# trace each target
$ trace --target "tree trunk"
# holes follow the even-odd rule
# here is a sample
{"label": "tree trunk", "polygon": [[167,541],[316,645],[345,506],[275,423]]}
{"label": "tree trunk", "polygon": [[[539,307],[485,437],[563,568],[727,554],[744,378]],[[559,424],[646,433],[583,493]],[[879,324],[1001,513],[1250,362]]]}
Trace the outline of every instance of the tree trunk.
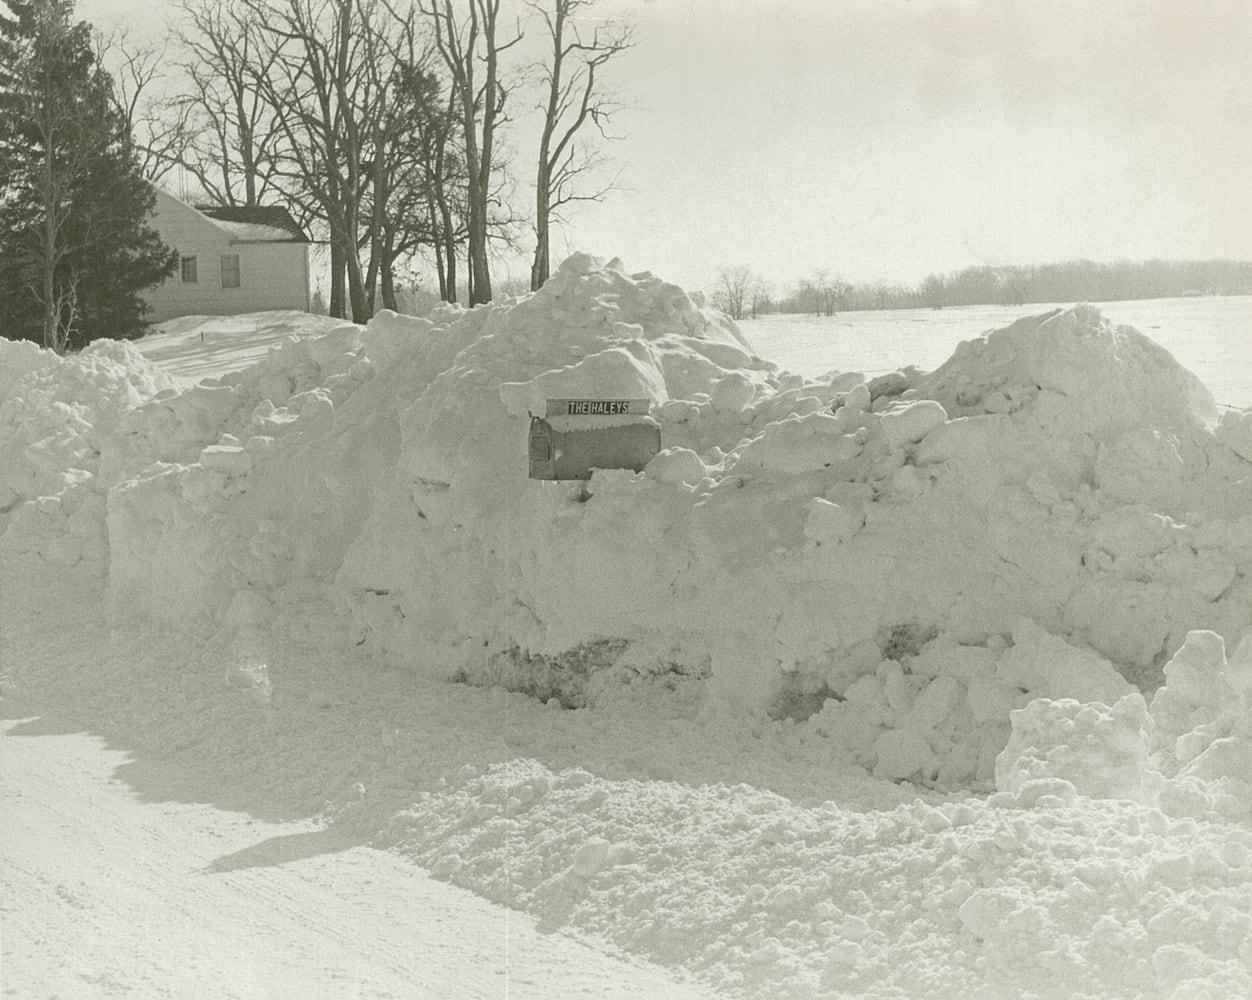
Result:
{"label": "tree trunk", "polygon": [[551,146],[560,113],[560,96],[564,55],[564,25],[568,2],[557,0],[554,13],[555,21],[549,22],[553,47],[552,63],[549,69],[547,102],[543,129],[541,133],[536,175],[536,246],[531,275],[531,291],[537,291],[549,277],[550,258],[549,252],[552,187],[552,167]]}
{"label": "tree trunk", "polygon": [[485,216],[480,231],[474,247],[470,267],[471,286],[470,301],[471,305],[491,302],[493,297],[487,252]]}
{"label": "tree trunk", "polygon": [[389,246],[385,251],[380,270],[380,289],[383,307],[394,312],[399,312],[395,289],[392,253]]}
{"label": "tree trunk", "polygon": [[363,278],[364,297],[371,317],[374,313],[379,276],[384,265],[383,235],[381,215],[380,211],[375,211],[369,232],[369,256]]}
{"label": "tree trunk", "polygon": [[441,226],[440,239],[435,242],[443,244],[443,255],[446,272],[441,274],[441,286],[444,292],[443,297],[445,301],[456,302],[458,294],[457,287],[457,245],[451,208],[448,203],[446,194],[441,187],[436,193]]}
{"label": "tree trunk", "polygon": [[[489,202],[493,160],[494,129],[497,116],[503,104],[502,91],[498,96],[497,69],[498,52],[495,30],[495,21],[499,5],[498,0],[490,0],[482,6],[486,75],[480,95],[467,88],[463,94],[469,194],[467,264],[470,306],[492,301],[492,292],[487,245]],[[476,113],[475,102],[481,99],[481,144],[475,125]]]}
{"label": "tree trunk", "polygon": [[332,234],[331,247],[331,293],[328,312],[331,317],[340,318],[346,318],[345,303],[345,263],[343,251],[338,240]]}
{"label": "tree trunk", "polygon": [[245,204],[249,207],[256,206],[258,202],[257,179],[258,168],[255,162],[255,151],[253,147],[253,134],[242,106],[242,101],[237,96],[236,101],[236,110],[240,124],[242,169],[245,185]]}
{"label": "tree trunk", "polygon": [[370,253],[363,279],[363,285],[365,298],[371,317],[375,309],[379,276],[385,265],[383,261],[383,250],[379,232],[375,228],[370,235]]}
{"label": "tree trunk", "polygon": [[446,291],[444,251],[442,233],[439,227],[435,203],[433,194],[428,190],[426,195],[428,218],[433,237],[432,242],[436,260],[436,265],[439,287],[439,296],[442,301],[448,301]]}
{"label": "tree trunk", "polygon": [[486,244],[487,240],[487,191],[480,172],[480,157],[486,154],[480,151],[473,136],[472,125],[467,137],[467,163],[469,175],[468,196],[467,276],[469,285],[468,302],[470,306],[491,301],[490,278]]}
{"label": "tree trunk", "polygon": [[[370,316],[374,313],[376,302],[376,281],[379,273],[390,269],[390,249],[383,246],[390,243],[386,215],[387,205],[391,192],[385,160],[386,138],[382,125],[376,125],[373,139],[374,143],[372,209],[370,224],[370,256],[365,284]],[[380,117],[385,115],[385,97],[379,112]],[[389,304],[387,308],[395,308]]]}
{"label": "tree trunk", "polygon": [[446,239],[446,247],[445,258],[446,274],[444,278],[446,289],[445,301],[452,303],[458,302],[457,272],[457,246],[454,238],[449,235]]}
{"label": "tree trunk", "polygon": [[55,281],[54,269],[56,256],[56,218],[55,179],[53,175],[53,163],[52,144],[50,138],[43,156],[43,185],[44,207],[43,244],[41,258],[41,279],[43,314],[43,341],[46,348],[62,353],[57,334],[58,319],[56,310]]}
{"label": "tree trunk", "polygon": [[[385,224],[379,235],[378,255],[379,267],[379,285],[378,296],[381,300],[381,307],[398,312],[395,284],[394,266],[398,255],[395,249],[395,232],[393,227]],[[370,299],[371,311],[375,309],[375,297],[371,289]]]}
{"label": "tree trunk", "polygon": [[352,315],[352,321],[356,323],[365,323],[371,318],[371,314],[365,293],[361,264],[359,254],[351,251],[356,248],[351,248],[346,256],[346,266],[348,285],[348,294]]}
{"label": "tree trunk", "polygon": [[536,247],[531,272],[531,291],[538,291],[550,276],[550,244],[549,204],[547,194],[548,182],[545,176],[546,171],[541,169],[537,197],[536,234]]}

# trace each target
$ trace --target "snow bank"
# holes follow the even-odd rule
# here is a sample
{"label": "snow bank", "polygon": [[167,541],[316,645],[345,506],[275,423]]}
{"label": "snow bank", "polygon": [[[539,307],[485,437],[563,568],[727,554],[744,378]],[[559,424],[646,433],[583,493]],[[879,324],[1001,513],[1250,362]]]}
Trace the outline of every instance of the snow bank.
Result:
{"label": "snow bank", "polygon": [[1252,630],[1248,630],[1229,658],[1222,637],[1210,631],[1192,631],[1165,667],[1166,683],[1147,700],[1137,691],[1111,701],[1040,698],[1011,713],[1012,735],[996,762],[995,775],[998,794],[991,801],[1031,807],[1043,800],[1073,802],[1077,796],[1134,800],[1156,805],[1173,817],[1252,820]]}
{"label": "snow bank", "polygon": [[104,575],[107,561],[103,516],[107,484],[100,480],[102,448],[117,433],[126,413],[162,394],[173,394],[173,380],[150,363],[128,342],[98,341],[79,354],[64,358],[28,342],[0,340],[0,544],[9,551],[38,553],[53,564],[69,568],[82,562],[92,573]]}
{"label": "snow bank", "polygon": [[393,818],[385,842],[410,854],[438,875],[557,921],[586,928],[662,964],[687,967],[728,995],[889,998],[922,996],[1155,997],[1239,996],[1247,989],[1252,927],[1247,913],[1222,886],[1247,884],[1248,832],[1124,804],[1093,808],[1036,792],[1028,809],[1019,802],[910,804],[864,816],[830,803],[808,809],[746,786],[697,788],[674,784],[606,781],[576,767],[555,773],[531,761],[481,770],[470,767]]}
{"label": "snow bank", "polygon": [[[1083,307],[1030,318],[965,344],[936,372],[806,382],[757,358],[732,322],[656,276],[576,254],[539,293],[472,310],[448,309],[425,321],[384,313],[363,330],[344,326],[322,337],[288,340],[255,367],[175,393],[123,345],[52,365],[27,356],[5,409],[6,453],[23,454],[28,472],[9,488],[7,545],[70,563],[73,545],[56,511],[81,495],[79,523],[107,536],[109,585],[118,608],[172,620],[203,615],[250,636],[266,628],[276,608],[316,593],[346,633],[377,656],[481,684],[499,683],[568,705],[608,704],[630,685],[698,686],[700,710],[763,712],[804,722],[842,755],[878,777],[952,787],[992,787],[1012,712],[1039,698],[1116,706],[1136,685],[1149,692],[1191,629],[1208,629],[1233,642],[1252,619],[1252,493],[1239,420],[1221,420],[1202,385],[1150,340]],[[526,479],[526,421],[550,397],[648,398],[666,449],[641,473],[597,471],[588,488]],[[40,468],[20,419],[39,392],[93,408],[39,437]]]}
{"label": "snow bank", "polygon": [[[180,389],[126,345],[103,345],[69,360],[0,341],[0,549],[5,569],[44,562],[66,593],[107,592],[122,628],[73,633],[71,607],[13,619],[18,681],[43,685],[153,752],[199,764],[248,800],[328,814],[460,885],[700,977],[729,995],[1227,997],[1252,988],[1252,637],[1252,472],[1245,411],[1218,415],[1203,388],[1150,341],[1084,307],[1027,319],[963,345],[937,371],[805,380],[757,359],[734,324],[662,279],[577,255],[538,294],[422,320],[385,313],[366,326],[284,341],[254,366]],[[647,397],[666,448],[641,474],[602,470],[584,487],[526,478],[527,417],[552,396]]]}

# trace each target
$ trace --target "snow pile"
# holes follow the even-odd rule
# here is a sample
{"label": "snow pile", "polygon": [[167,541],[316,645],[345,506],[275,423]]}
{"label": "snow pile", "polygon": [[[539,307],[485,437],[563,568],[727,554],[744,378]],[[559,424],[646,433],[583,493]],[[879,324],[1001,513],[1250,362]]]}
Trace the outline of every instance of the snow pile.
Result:
{"label": "snow pile", "polygon": [[1252,461],[1252,409],[1240,410],[1231,408],[1223,411],[1216,432],[1218,439],[1245,460]]}
{"label": "snow pile", "polygon": [[904,996],[1177,997],[1242,995],[1250,981],[1252,922],[1237,894],[1247,885],[1252,836],[1221,823],[1171,819],[1160,811],[1119,802],[1100,807],[1052,792],[995,803],[910,804],[865,815],[829,803],[807,809],[747,786],[696,789],[677,784],[605,781],[577,768],[553,772],[529,761],[480,770],[469,767],[395,817],[384,841],[413,855],[436,874],[536,913],[549,922],[585,927],[659,963],[692,969],[720,990],[754,996]]}
{"label": "snow pile", "polygon": [[[1252,620],[1252,466],[1216,432],[1216,409],[1204,388],[1150,340],[1083,307],[1033,318],[965,344],[937,371],[808,383],[755,357],[733,324],[662,280],[577,254],[539,293],[472,311],[449,309],[426,321],[384,314],[363,331],[347,325],[319,338],[287,341],[258,365],[177,393],[156,391],[150,375],[90,425],[100,454],[90,516],[106,494],[109,582],[117,607],[174,620],[205,614],[254,641],[281,606],[317,596],[355,641],[382,659],[417,660],[440,676],[506,685],[565,705],[608,704],[630,685],[687,689],[701,705],[803,720],[840,755],[878,777],[952,787],[991,787],[1011,712],[1040,697],[1116,704],[1136,683],[1149,690],[1190,629],[1209,628],[1233,641]],[[597,471],[588,488],[526,479],[526,421],[550,397],[648,398],[667,447],[643,472]],[[26,384],[64,382],[63,393],[85,395],[69,361],[22,377],[10,413],[30,404]],[[91,436],[70,432],[80,451]]]}
{"label": "snow pile", "polygon": [[1252,817],[1252,630],[1248,630],[1229,659],[1221,636],[1209,631],[1191,632],[1165,668],[1166,684],[1152,695],[1150,705],[1139,692],[1124,695],[1115,702],[1041,698],[1011,713],[1012,735],[996,762],[996,785],[1011,801],[1032,805],[1046,794],[1071,803],[1079,795],[1095,798],[1124,798],[1157,804],[1172,816],[1221,816],[1245,821]]}
{"label": "snow pile", "polygon": [[1222,637],[1210,632],[1193,632],[1166,667],[1167,684],[1152,697],[1152,714],[1156,722],[1152,743],[1164,773],[1214,783],[1227,791],[1232,805],[1245,815],[1252,810],[1252,630],[1245,633],[1235,650],[1228,658]]}
{"label": "snow pile", "polygon": [[996,786],[1027,806],[1035,804],[1046,795],[1071,804],[1079,793],[1094,798],[1138,797],[1147,767],[1147,738],[1152,724],[1142,695],[1129,693],[1110,706],[1097,702],[1084,704],[1072,699],[1039,699],[1012,713],[1013,733],[1004,751],[997,757]]}
{"label": "snow pile", "polygon": [[107,563],[103,518],[108,482],[101,482],[101,453],[105,442],[116,434],[127,413],[161,394],[173,394],[173,381],[149,362],[128,342],[99,341],[73,357],[62,358],[29,342],[0,340],[0,543],[10,551],[39,553],[51,563],[68,568],[83,562],[92,572],[103,576]]}
{"label": "snow pile", "polygon": [[[360,330],[348,325],[316,339],[288,339],[260,364],[224,378],[203,382],[170,399],[157,400],[128,414],[123,431],[106,448],[102,459],[114,486],[109,493],[108,528],[111,550],[110,588],[119,607],[141,609],[155,597],[163,615],[187,617],[215,609],[221,617],[230,608],[265,607],[276,580],[272,563],[298,560],[300,551],[279,552],[273,535],[301,496],[312,495],[297,458],[276,477],[250,477],[248,473],[282,442],[325,430],[334,407],[372,377],[371,365],[360,357]],[[335,518],[327,517],[319,529],[315,518],[289,526],[305,531],[305,546],[319,549]],[[235,518],[238,511],[268,507],[266,516]],[[224,586],[240,600],[215,607]],[[340,475],[350,474],[351,456],[344,456]],[[353,483],[358,492],[368,490],[367,480]],[[299,536],[288,532],[284,536],[295,548]],[[251,491],[256,495],[246,507],[242,499]],[[342,511],[343,517],[354,517],[352,505]]]}
{"label": "snow pile", "polygon": [[[1131,688],[1117,674],[1150,684],[1191,627],[1210,627],[1232,637],[1252,618],[1252,496],[1246,488],[1247,463],[1213,437],[1214,407],[1201,386],[1146,339],[1083,308],[1029,320],[969,345],[930,377],[908,372],[868,382],[854,375],[810,385],[759,364],[727,328],[669,285],[576,258],[539,294],[504,307],[477,311],[450,325],[433,380],[403,359],[403,394],[384,376],[369,390],[418,397],[400,417],[399,474],[385,483],[335,582],[350,598],[358,640],[381,651],[412,650],[437,639],[459,675],[577,704],[613,697],[604,679],[709,677],[712,698],[810,721],[848,756],[882,778],[916,778],[948,788],[991,782],[1009,711],[1039,696],[1115,700]],[[640,475],[597,473],[585,504],[573,488],[522,480],[524,420],[547,396],[645,396],[652,399],[668,448]]]}

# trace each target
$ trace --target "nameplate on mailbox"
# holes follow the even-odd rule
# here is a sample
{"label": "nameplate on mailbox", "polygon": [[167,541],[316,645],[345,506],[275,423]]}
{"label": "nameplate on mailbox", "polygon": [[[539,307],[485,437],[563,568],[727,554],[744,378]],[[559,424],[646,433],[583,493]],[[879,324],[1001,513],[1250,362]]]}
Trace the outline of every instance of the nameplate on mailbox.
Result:
{"label": "nameplate on mailbox", "polygon": [[580,416],[618,416],[627,415],[648,416],[650,411],[650,403],[649,399],[575,398],[561,398],[546,400],[546,417]]}

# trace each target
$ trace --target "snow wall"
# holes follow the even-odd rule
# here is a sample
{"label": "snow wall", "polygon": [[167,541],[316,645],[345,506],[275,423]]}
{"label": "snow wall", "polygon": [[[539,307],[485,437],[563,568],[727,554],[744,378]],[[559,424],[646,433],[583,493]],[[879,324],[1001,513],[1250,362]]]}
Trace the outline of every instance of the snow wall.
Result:
{"label": "snow wall", "polygon": [[[1132,795],[1153,775],[1200,767],[1208,781],[1252,774],[1251,641],[1238,642],[1252,622],[1252,411],[1218,412],[1206,389],[1154,342],[1084,306],[1029,318],[964,344],[931,374],[910,369],[868,381],[854,372],[808,381],[757,358],[735,325],[670,283],[577,254],[537,294],[421,320],[392,314],[284,345],[252,368],[181,391],[128,344],[104,343],[64,360],[25,344],[0,344],[0,554],[24,554],[106,580],[116,611],[175,622],[207,616],[254,647],[315,625],[388,661],[470,683],[502,685],[570,706],[606,704],[630,691],[662,692],[692,712],[754,712],[795,719],[876,777],[1040,795],[1056,781],[1105,794],[1090,767],[1047,750],[1082,729],[1123,749],[1126,765],[1106,780]],[[662,428],[664,451],[641,473],[597,471],[587,486],[527,479],[527,418],[550,397],[647,397]]]}

